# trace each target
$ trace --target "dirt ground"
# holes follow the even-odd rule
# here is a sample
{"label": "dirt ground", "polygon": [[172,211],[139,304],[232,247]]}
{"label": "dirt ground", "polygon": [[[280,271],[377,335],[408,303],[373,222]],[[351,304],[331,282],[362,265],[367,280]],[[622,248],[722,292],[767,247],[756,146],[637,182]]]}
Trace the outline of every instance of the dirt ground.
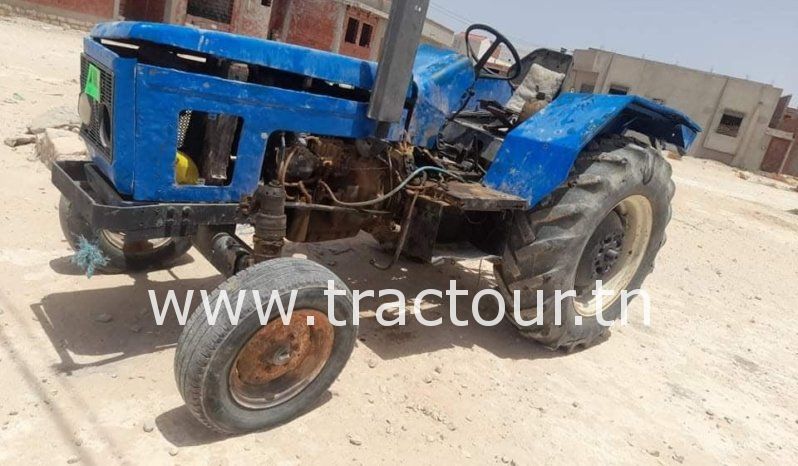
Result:
{"label": "dirt ground", "polygon": [[[162,464],[348,464],[413,463],[514,464],[615,462],[635,464],[794,463],[798,459],[798,325],[795,315],[798,296],[798,192],[740,177],[727,166],[690,158],[673,162],[677,187],[669,239],[646,286],[653,299],[653,323],[648,328],[634,311],[629,326],[614,328],[608,341],[574,354],[554,353],[517,336],[511,325],[427,328],[415,324],[399,329],[378,328],[370,308],[363,313],[360,339],[348,367],[315,409],[290,424],[269,431],[228,439],[209,433],[190,416],[175,387],[172,370],[174,347],[181,328],[175,323],[161,327],[154,325],[146,290],[212,288],[221,279],[196,251],[172,269],[133,275],[83,277],[69,262],[70,253],[57,222],[58,195],[43,164],[30,160],[34,146],[0,149],[0,354],[0,463]],[[0,17],[0,139],[21,134],[32,117],[56,105],[75,105],[82,33],[17,18]],[[452,277],[473,291],[490,283],[489,264],[467,263],[426,267],[404,261],[392,272],[380,272],[368,264],[371,257],[385,258],[368,238],[295,249],[328,265],[354,287],[373,289],[400,287],[409,294],[431,286],[445,288]],[[446,302],[429,313],[447,310]]]}

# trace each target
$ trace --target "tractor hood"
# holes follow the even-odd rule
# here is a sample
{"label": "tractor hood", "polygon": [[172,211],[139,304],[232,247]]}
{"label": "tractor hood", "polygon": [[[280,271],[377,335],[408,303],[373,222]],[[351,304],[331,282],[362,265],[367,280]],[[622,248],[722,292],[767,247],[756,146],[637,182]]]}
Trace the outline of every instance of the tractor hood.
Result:
{"label": "tractor hood", "polygon": [[[96,40],[117,40],[126,42],[158,44],[186,52],[257,65],[288,72],[370,92],[374,88],[378,63],[296,45],[227,33],[166,24],[139,22],[110,22],[96,25],[90,36]],[[462,98],[474,83],[475,75],[469,59],[453,51],[422,44],[417,51],[413,68],[413,80],[407,92],[408,101],[415,104],[409,131],[413,144],[431,146],[446,118],[462,104]],[[476,84],[474,102],[478,99],[490,99],[505,103],[511,95],[510,85],[505,81],[479,80]],[[392,136],[399,138],[402,130],[396,124]]]}
{"label": "tractor hood", "polygon": [[372,89],[376,74],[376,63],[341,55],[290,44],[223,32],[206,30],[183,26],[157,23],[135,22],[110,22],[98,24],[90,33],[91,38],[153,43],[176,48],[184,51],[281,70],[361,89]]}

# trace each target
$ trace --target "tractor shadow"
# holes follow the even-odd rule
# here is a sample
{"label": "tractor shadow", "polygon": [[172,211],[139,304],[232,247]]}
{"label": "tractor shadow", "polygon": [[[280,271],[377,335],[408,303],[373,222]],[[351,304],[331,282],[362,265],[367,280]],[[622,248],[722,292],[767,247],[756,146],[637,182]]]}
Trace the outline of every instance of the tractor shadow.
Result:
{"label": "tractor shadow", "polygon": [[[396,316],[396,296],[389,296],[361,299],[359,340],[382,359],[387,360],[459,347],[471,348],[480,347],[502,359],[532,359],[558,357],[565,353],[550,351],[534,342],[521,337],[513,325],[503,320],[492,326],[482,326],[475,321],[471,300],[479,290],[493,287],[492,266],[488,261],[469,261],[467,266],[449,261],[434,266],[402,259],[388,271],[380,270],[369,262],[387,263],[390,259],[368,235],[362,234],[353,239],[314,244],[288,244],[285,255],[301,254],[328,267],[346,282],[353,291],[399,289],[406,299],[406,325],[386,327],[377,322],[375,312],[380,305],[388,304],[387,320]],[[163,325],[156,325],[148,292],[154,291],[161,305],[169,290],[174,290],[181,306],[187,290],[211,290],[224,280],[219,274],[203,278],[180,279],[170,271],[175,280],[151,281],[147,272],[131,274],[132,281],[106,288],[84,289],[49,294],[30,307],[61,358],[55,370],[67,372],[87,367],[101,366],[136,356],[174,347],[182,329],[173,311],[169,312]],[[442,324],[433,327],[422,325],[413,313],[413,305],[419,292],[429,289],[444,292],[449,288],[451,280],[456,280],[458,290],[466,290],[469,295],[457,297],[456,316],[469,322],[467,326],[456,326],[451,319],[449,297],[425,297],[420,305],[422,315],[429,320],[442,319]],[[488,321],[495,316],[495,298],[486,295],[480,303],[480,315]],[[55,259],[50,265],[58,274],[73,275],[79,273],[67,259]],[[194,260],[187,256],[181,263],[190,264]]]}
{"label": "tractor shadow", "polygon": [[[280,425],[263,431],[232,436],[223,434],[210,430],[194,418],[187,406],[183,405],[163,413],[156,417],[155,422],[159,432],[173,445],[177,447],[188,447],[211,444],[236,437],[243,437],[249,435],[261,435],[275,429],[279,429]],[[321,395],[319,399],[306,407],[296,419],[300,419],[305,415],[321,407],[334,398],[329,390]]]}
{"label": "tractor shadow", "polygon": [[[85,276],[85,272],[73,263],[72,262],[72,256],[66,256],[51,260],[49,264],[50,268],[59,275],[78,276]],[[195,262],[194,258],[189,254],[187,254],[177,259],[170,264],[170,268],[173,268],[193,263]]]}
{"label": "tractor shadow", "polygon": [[[354,290],[400,289],[407,299],[406,326],[385,327],[376,321],[375,311],[380,304],[395,303],[395,297],[365,298],[360,303],[359,345],[364,345],[385,361],[455,348],[481,348],[502,359],[525,360],[544,359],[565,356],[563,352],[554,352],[520,336],[514,326],[505,320],[488,327],[476,323],[470,306],[476,292],[493,286],[491,266],[486,260],[478,268],[473,261],[466,267],[458,263],[447,262],[433,266],[403,259],[387,272],[370,265],[370,258],[384,264],[390,259],[369,236],[363,234],[354,239],[307,245],[290,244],[286,249],[286,255],[301,254],[331,269]],[[219,274],[203,278],[180,279],[170,271],[174,280],[152,281],[146,273],[133,274],[122,284],[117,280],[110,287],[51,293],[30,306],[34,315],[46,333],[60,358],[54,368],[64,373],[111,364],[133,357],[173,349],[183,328],[172,311],[162,326],[158,326],[154,319],[148,292],[153,289],[161,303],[169,290],[174,290],[181,301],[187,290],[211,290],[224,280]],[[184,405],[158,415],[155,422],[166,439],[176,446],[190,446],[217,442],[228,438],[210,432],[196,421]],[[426,319],[442,318],[442,324],[434,327],[422,326],[412,313],[414,297],[424,289],[447,290],[451,280],[456,280],[458,289],[468,291],[468,296],[458,297],[456,316],[469,321],[469,326],[457,327],[450,319],[448,298],[425,298],[421,310]],[[492,318],[493,298],[484,297],[481,315],[486,319]],[[56,260],[53,269],[70,275],[76,273],[65,260]],[[327,392],[309,411],[328,402],[331,397]]]}
{"label": "tractor shadow", "polygon": [[[381,304],[396,304],[393,296],[363,298],[360,304],[360,342],[386,360],[458,347],[480,347],[503,359],[531,359],[558,357],[565,354],[552,351],[521,337],[513,325],[506,321],[490,326],[479,325],[474,318],[471,306],[473,297],[478,291],[494,286],[490,263],[484,261],[477,267],[474,260],[466,267],[454,262],[431,265],[402,259],[389,270],[383,271],[370,264],[370,258],[384,264],[390,259],[369,236],[362,234],[354,239],[307,245],[291,244],[286,248],[287,255],[301,254],[330,268],[355,291],[398,289],[406,296],[406,325],[386,327],[377,322],[375,312]],[[147,272],[131,274],[132,283],[100,288],[51,293],[30,307],[61,359],[54,369],[66,372],[88,367],[102,366],[132,357],[174,347],[182,329],[173,311],[169,312],[163,325],[157,325],[154,319],[148,291],[153,290],[161,303],[170,289],[182,300],[187,290],[211,290],[224,280],[219,274],[203,278],[180,279],[170,271],[175,280],[151,281]],[[457,298],[456,316],[470,322],[466,327],[456,326],[450,318],[449,298],[425,297],[420,307],[426,319],[442,318],[442,325],[431,327],[422,325],[412,313],[414,300],[420,291],[427,289],[446,291],[451,280],[456,280],[458,289],[467,291],[468,295]],[[56,259],[50,264],[54,271],[67,275],[75,275],[79,271],[66,259]],[[487,295],[481,302],[480,313],[486,320],[495,316],[495,299]],[[396,305],[390,306],[385,318],[395,317]],[[195,260],[188,256],[180,264],[189,264]],[[72,355],[76,355],[90,362],[77,362]]]}
{"label": "tractor shadow", "polygon": [[[428,353],[459,347],[472,349],[479,347],[502,359],[526,360],[566,356],[565,352],[553,351],[521,336],[517,329],[505,319],[498,321],[495,325],[483,326],[476,321],[472,307],[473,298],[478,292],[495,286],[491,263],[487,261],[469,261],[466,265],[447,260],[437,265],[424,264],[403,258],[389,270],[381,271],[368,262],[372,258],[383,265],[391,259],[369,236],[362,235],[350,242],[308,245],[309,257],[329,267],[353,290],[374,290],[376,295],[380,290],[393,289],[400,290],[406,299],[405,325],[385,326],[378,322],[376,312],[380,305],[387,305],[384,318],[389,321],[399,316],[394,295],[363,299],[360,303],[359,341],[383,360],[397,359],[417,354]],[[425,326],[412,314],[418,293],[424,290],[436,290],[444,293],[442,298],[426,295],[418,305],[425,320],[441,319],[441,325]],[[467,291],[468,295],[457,297],[455,315],[461,321],[469,321],[467,326],[456,326],[451,318],[450,302],[445,293],[449,288],[451,280],[455,280],[458,290]],[[497,314],[496,298],[485,296],[480,301],[477,311],[484,320],[492,320]],[[513,312],[508,302],[506,312]]]}
{"label": "tractor shadow", "polygon": [[[161,305],[169,290],[174,290],[180,302],[184,299],[186,290],[214,289],[223,278],[215,275],[206,278],[178,279],[163,281],[151,281],[147,271],[130,275],[132,283],[108,287],[51,293],[30,306],[34,316],[48,337],[60,359],[52,368],[67,375],[78,369],[103,366],[137,356],[157,352],[174,347],[182,329],[173,311],[169,312],[162,325],[156,325],[148,291],[153,289]],[[50,264],[59,274],[62,267],[65,275],[77,274],[68,262],[57,259]]]}

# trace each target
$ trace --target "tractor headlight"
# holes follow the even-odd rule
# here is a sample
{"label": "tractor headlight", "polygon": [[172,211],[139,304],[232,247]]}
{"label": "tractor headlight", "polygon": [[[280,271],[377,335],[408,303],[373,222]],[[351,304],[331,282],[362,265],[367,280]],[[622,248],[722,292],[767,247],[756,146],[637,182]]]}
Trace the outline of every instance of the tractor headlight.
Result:
{"label": "tractor headlight", "polygon": [[89,97],[86,93],[81,93],[79,97],[78,106],[78,114],[81,121],[83,125],[90,126],[92,119],[92,106]]}

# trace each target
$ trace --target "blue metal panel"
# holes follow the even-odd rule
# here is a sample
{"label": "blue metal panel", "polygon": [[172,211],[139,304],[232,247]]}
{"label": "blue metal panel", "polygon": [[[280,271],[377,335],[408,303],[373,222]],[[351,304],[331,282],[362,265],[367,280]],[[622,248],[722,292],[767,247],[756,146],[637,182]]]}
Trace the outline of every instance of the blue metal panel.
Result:
{"label": "blue metal panel", "polygon": [[[97,25],[83,46],[86,54],[113,70],[115,79],[114,159],[110,166],[100,154],[93,154],[94,160],[120,191],[136,200],[221,202],[238,200],[255,189],[261,169],[268,133],[283,130],[356,138],[372,135],[376,124],[366,117],[367,104],[183,72],[140,64],[134,59],[122,58],[99,43],[98,39],[134,40],[162,44],[193,52],[269,67],[368,90],[372,88],[376,71],[376,63],[292,45],[214,31],[152,23],[117,22]],[[232,183],[227,187],[175,185],[173,168],[179,113],[187,109],[240,116],[244,121]],[[451,51],[423,45],[418,52],[414,68],[414,81],[407,94],[417,101],[409,128],[411,140],[418,145],[433,145],[439,129],[450,114],[461,106],[466,92],[474,83],[474,72],[468,58]],[[472,104],[479,99],[508,100],[510,92],[508,84],[497,80],[476,83]],[[397,140],[402,136],[404,122],[391,128],[390,139]]]}
{"label": "blue metal panel", "polygon": [[565,181],[576,157],[597,135],[608,133],[620,133],[628,129],[650,135],[685,148],[689,147],[700,127],[684,114],[674,110],[639,97],[583,94],[564,94],[534,116],[509,133],[488,172],[485,178],[486,185],[503,192],[521,196],[533,206]]}
{"label": "blue metal panel", "polygon": [[414,80],[417,90],[416,106],[409,130],[412,142],[419,146],[432,147],[435,143],[439,131],[450,115],[466,103],[467,92],[473,84],[475,94],[468,103],[467,108],[474,108],[480,99],[495,100],[505,104],[511,96],[510,84],[505,81],[480,79],[475,83],[475,73],[469,58],[456,52],[424,44],[419,47],[414,66]]}
{"label": "blue metal panel", "polygon": [[99,167],[100,171],[112,181],[119,192],[126,195],[132,194],[133,186],[133,172],[134,150],[133,138],[134,130],[131,115],[134,107],[133,96],[136,60],[123,58],[87,37],[84,41],[84,51],[87,56],[112,72],[114,76],[114,107],[112,128],[113,128],[113,152],[111,163],[90,144],[86,144],[92,161]]}
{"label": "blue metal panel", "polygon": [[138,22],[111,22],[98,24],[91,32],[91,37],[102,39],[136,40],[172,46],[185,50],[282,70],[364,89],[372,89],[376,73],[376,63],[299,46],[221,32],[166,24]]}
{"label": "blue metal panel", "polygon": [[[373,133],[375,122],[367,118],[367,104],[329,97],[253,84],[241,83],[214,77],[139,64],[136,71],[135,144],[136,150],[134,200],[212,202],[237,202],[243,195],[253,193],[260,177],[267,139],[270,133],[283,130],[351,138],[363,138]],[[179,113],[184,110],[193,110],[241,117],[243,122],[232,182],[227,186],[197,186],[177,185],[175,181],[174,161],[177,142]]]}
{"label": "blue metal panel", "polygon": [[479,79],[476,83],[474,90],[476,94],[469,104],[468,109],[478,110],[479,100],[492,100],[504,105],[508,103],[513,94],[513,90],[509,81],[490,79]]}

